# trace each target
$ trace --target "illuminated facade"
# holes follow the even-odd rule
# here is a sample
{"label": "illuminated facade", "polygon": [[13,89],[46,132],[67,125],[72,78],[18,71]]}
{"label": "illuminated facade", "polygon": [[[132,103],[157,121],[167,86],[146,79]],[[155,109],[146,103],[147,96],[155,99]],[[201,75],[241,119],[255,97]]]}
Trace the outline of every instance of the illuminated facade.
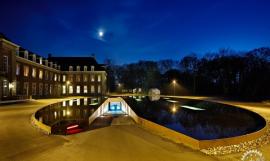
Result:
{"label": "illuminated facade", "polygon": [[5,36],[0,34],[0,76],[0,100],[11,99],[34,98],[55,97],[73,95],[101,95],[105,94],[107,90],[106,84],[106,74],[105,67],[102,65],[97,63],[95,57],[52,57],[50,54],[47,59],[24,49],[18,45],[8,40]]}

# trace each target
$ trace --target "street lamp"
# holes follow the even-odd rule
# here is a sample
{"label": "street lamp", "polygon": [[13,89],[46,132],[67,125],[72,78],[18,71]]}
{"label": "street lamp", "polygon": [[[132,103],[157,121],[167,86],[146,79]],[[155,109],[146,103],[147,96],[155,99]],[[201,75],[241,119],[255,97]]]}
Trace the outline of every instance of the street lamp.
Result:
{"label": "street lamp", "polygon": [[174,95],[175,97],[175,86],[177,82],[175,81],[177,80],[174,80],[172,81],[173,85]]}

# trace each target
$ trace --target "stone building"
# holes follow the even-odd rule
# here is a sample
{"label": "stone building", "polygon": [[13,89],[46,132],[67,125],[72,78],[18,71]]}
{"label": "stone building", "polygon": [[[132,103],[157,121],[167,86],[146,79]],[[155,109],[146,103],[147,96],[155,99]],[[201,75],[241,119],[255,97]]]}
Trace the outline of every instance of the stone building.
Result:
{"label": "stone building", "polygon": [[103,95],[107,92],[106,81],[106,73],[104,65],[98,63],[94,57],[52,57],[50,54],[48,58],[42,57],[17,45],[8,39],[2,34],[0,34],[0,100],[13,99],[34,98],[55,97],[73,95]]}

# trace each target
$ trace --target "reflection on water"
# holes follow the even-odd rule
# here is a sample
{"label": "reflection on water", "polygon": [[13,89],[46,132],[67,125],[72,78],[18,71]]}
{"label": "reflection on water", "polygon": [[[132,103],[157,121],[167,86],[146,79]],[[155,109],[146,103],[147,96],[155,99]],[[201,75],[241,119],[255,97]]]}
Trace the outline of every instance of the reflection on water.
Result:
{"label": "reflection on water", "polygon": [[50,105],[36,112],[35,117],[41,122],[52,127],[52,133],[63,133],[64,130],[66,130],[67,126],[75,124],[77,125],[84,130],[88,128],[88,120],[91,115],[99,106],[104,100],[101,96],[97,98],[91,98],[77,99],[65,101],[53,104]]}
{"label": "reflection on water", "polygon": [[158,101],[152,101],[152,98],[141,98],[141,101],[137,101],[136,99],[128,97],[123,97],[126,101],[135,112],[139,116],[174,130],[180,132],[197,139],[201,140],[210,139],[214,139],[230,137],[237,136],[253,132],[258,130],[265,126],[265,122],[263,118],[257,114],[243,109],[227,105],[209,102],[205,101],[182,99],[169,98],[164,99],[162,98]]}

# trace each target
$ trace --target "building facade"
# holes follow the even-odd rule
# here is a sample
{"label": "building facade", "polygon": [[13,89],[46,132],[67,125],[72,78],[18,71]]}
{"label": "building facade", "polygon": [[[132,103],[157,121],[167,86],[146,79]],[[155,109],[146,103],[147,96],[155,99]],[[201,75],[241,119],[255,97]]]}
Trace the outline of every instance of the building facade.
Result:
{"label": "building facade", "polygon": [[106,94],[107,88],[107,76],[104,65],[98,63],[94,57],[54,57],[49,54],[48,58],[44,58],[23,48],[7,39],[3,34],[0,34],[0,86],[0,100],[11,99],[34,98],[54,97],[74,95],[102,95]]}

